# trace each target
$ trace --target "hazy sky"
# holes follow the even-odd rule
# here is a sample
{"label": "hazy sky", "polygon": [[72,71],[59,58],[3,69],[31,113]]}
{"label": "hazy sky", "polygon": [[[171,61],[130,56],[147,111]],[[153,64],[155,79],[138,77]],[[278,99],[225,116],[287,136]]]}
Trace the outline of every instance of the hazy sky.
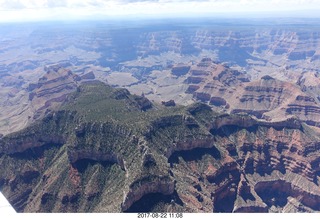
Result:
{"label": "hazy sky", "polygon": [[142,16],[146,15],[151,16],[182,16],[189,15],[193,16],[204,15],[217,15],[222,14],[231,16],[237,14],[268,12],[276,13],[280,11],[286,11],[299,16],[319,16],[320,6],[320,0],[0,0],[0,21],[5,22],[5,21],[51,19],[59,19],[82,18],[100,16]]}

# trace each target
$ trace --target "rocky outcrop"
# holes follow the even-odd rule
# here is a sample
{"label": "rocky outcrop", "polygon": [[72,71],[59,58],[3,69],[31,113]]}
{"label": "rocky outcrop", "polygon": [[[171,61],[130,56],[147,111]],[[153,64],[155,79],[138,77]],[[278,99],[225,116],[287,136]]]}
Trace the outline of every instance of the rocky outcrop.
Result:
{"label": "rocky outcrop", "polygon": [[189,77],[186,79],[186,83],[189,84],[200,84],[203,80],[203,78],[201,77],[195,77],[191,76],[193,77]]}
{"label": "rocky outcrop", "polygon": [[167,101],[162,101],[161,104],[167,107],[173,106],[177,106],[176,105],[174,100],[171,100]]}
{"label": "rocky outcrop", "polygon": [[[282,81],[268,75],[264,76],[259,80],[249,82],[249,78],[246,74],[236,70],[231,69],[226,66],[213,62],[209,59],[204,59],[196,65],[191,66],[190,74],[184,82],[189,85],[185,92],[188,94],[193,94],[193,100],[200,101],[209,104],[212,108],[221,112],[226,112],[234,114],[248,114],[265,121],[278,121],[294,117],[306,122],[310,125],[319,126],[319,99],[316,93],[317,87],[316,81],[318,81],[314,74],[314,81],[301,77],[298,82],[297,85],[289,82]],[[200,74],[198,70],[205,72]]]}
{"label": "rocky outcrop", "polygon": [[219,106],[217,107],[221,106],[225,106],[227,103],[225,99],[220,97],[211,97],[210,101],[210,105]]}
{"label": "rocky outcrop", "polygon": [[153,107],[153,103],[152,105],[151,101],[144,97],[140,96],[135,96],[134,100],[133,105],[138,107],[140,110],[145,111],[149,110],[150,109]]}
{"label": "rocky outcrop", "polygon": [[[8,134],[11,132],[20,130],[36,120],[43,117],[43,116],[51,111],[56,107],[59,107],[66,99],[68,94],[75,91],[78,85],[77,76],[70,71],[63,68],[58,65],[54,65],[50,71],[48,66],[47,68],[48,72],[44,73],[42,68],[37,68],[34,72],[35,75],[43,75],[36,83],[32,82],[28,84],[27,82],[31,80],[28,73],[23,77],[21,76],[13,77],[22,82],[16,88],[14,84],[12,84],[7,88],[3,87],[5,93],[1,93],[1,105],[3,114],[0,117],[0,132],[4,134]],[[12,80],[8,79],[9,83]]]}
{"label": "rocky outcrop", "polygon": [[33,120],[36,120],[42,117],[49,111],[55,108],[60,106],[66,99],[67,95],[75,91],[78,87],[78,83],[81,79],[78,75],[74,74],[69,70],[64,68],[59,64],[52,65],[45,66],[46,74],[40,78],[37,84],[29,84],[28,90],[30,91],[29,96],[29,100],[32,107],[33,113]]}
{"label": "rocky outcrop", "polygon": [[246,115],[231,115],[225,114],[227,115],[222,115],[217,117],[213,123],[212,122],[211,130],[219,129],[224,126],[236,126],[240,127],[247,128],[255,126],[263,126],[276,128],[281,129],[283,128],[300,129],[302,128],[302,125],[300,121],[296,119],[292,118],[290,118],[286,120],[277,122],[273,122],[259,121],[252,118]]}
{"label": "rocky outcrop", "polygon": [[173,66],[171,70],[171,71],[173,75],[180,76],[184,75],[188,73],[190,69],[190,66],[184,65],[176,65],[178,66]]}
{"label": "rocky outcrop", "polygon": [[211,98],[210,94],[205,93],[201,92],[196,92],[193,94],[194,98],[195,98],[200,101],[202,102],[206,102],[205,103],[211,100]]}
{"label": "rocky outcrop", "polygon": [[91,72],[88,72],[80,76],[81,78],[81,80],[95,80],[95,73],[94,75],[93,71],[89,71]]}
{"label": "rocky outcrop", "polygon": [[143,178],[138,180],[138,181],[133,182],[130,186],[128,194],[126,195],[123,202],[121,206],[122,211],[126,211],[132,204],[142,198],[144,195],[152,193],[160,193],[166,195],[172,194],[174,191],[175,185],[174,180],[169,178],[170,177],[162,177],[149,175],[149,176]]}
{"label": "rocky outcrop", "polygon": [[126,89],[120,89],[122,88],[115,90],[111,95],[111,97],[116,99],[117,100],[129,100],[128,103],[129,106],[133,108],[137,108],[143,111],[145,111],[150,109],[154,106],[153,105],[150,100],[149,100],[143,96],[138,96],[136,95],[132,96],[134,98],[129,98],[131,95],[129,91]]}
{"label": "rocky outcrop", "polygon": [[249,78],[246,74],[236,70],[231,69],[224,65],[217,63],[213,61],[209,58],[203,58],[199,63],[192,65],[190,70],[185,81],[185,83],[189,85],[185,92],[189,94],[193,94],[193,99],[210,104],[215,107],[230,108],[229,102],[230,97],[232,101],[232,96],[236,94],[235,90],[238,88],[236,87],[244,83],[249,82]]}
{"label": "rocky outcrop", "polygon": [[125,169],[124,162],[123,158],[120,156],[116,154],[112,153],[101,153],[93,151],[81,150],[76,151],[74,150],[69,150],[68,152],[68,156],[69,160],[71,163],[75,163],[82,160],[87,159],[100,162],[106,162],[115,163],[119,165],[123,170]]}
{"label": "rocky outcrop", "polygon": [[[245,112],[254,115],[259,118],[265,119],[269,118],[275,120],[276,120],[280,117],[288,117],[293,116],[307,122],[314,121],[313,124],[316,124],[319,113],[319,107],[317,102],[315,98],[310,95],[305,94],[297,87],[287,82],[282,82],[274,79],[268,78],[269,79],[262,78],[261,82],[254,82],[246,86],[245,90],[239,100],[241,101],[236,103],[237,107],[231,111],[235,113],[241,112]],[[252,85],[255,83],[256,85]]]}
{"label": "rocky outcrop", "polygon": [[187,93],[191,93],[192,94],[197,91],[200,87],[201,86],[195,85],[189,85],[189,86],[185,92]]}
{"label": "rocky outcrop", "polygon": [[192,141],[191,140],[187,141],[179,142],[175,143],[172,147],[167,149],[166,156],[169,159],[174,152],[183,151],[190,151],[196,148],[211,148],[213,145],[213,139],[207,138],[209,139],[199,139]]}

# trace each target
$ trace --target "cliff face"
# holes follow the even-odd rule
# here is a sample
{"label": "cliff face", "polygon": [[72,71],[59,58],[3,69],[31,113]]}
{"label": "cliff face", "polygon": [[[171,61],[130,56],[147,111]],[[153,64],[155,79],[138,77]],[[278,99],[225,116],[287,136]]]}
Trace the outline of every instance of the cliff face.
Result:
{"label": "cliff face", "polygon": [[[275,116],[284,117],[297,116],[310,124],[316,124],[318,119],[318,87],[312,81],[318,81],[319,57],[319,31],[315,26],[311,25],[306,28],[301,28],[294,25],[288,25],[279,26],[275,23],[269,23],[264,26],[258,26],[244,22],[243,26],[233,25],[236,21],[230,21],[230,25],[213,23],[212,26],[201,27],[196,25],[187,31],[180,26],[173,28],[165,28],[159,25],[157,29],[144,29],[140,34],[134,51],[138,54],[138,59],[122,62],[117,70],[130,73],[139,80],[129,85],[123,83],[130,91],[139,94],[143,91],[148,98],[158,101],[164,101],[175,98],[176,103],[189,104],[193,98],[207,103],[226,112],[245,112],[260,118],[271,119]],[[303,101],[297,102],[294,98],[300,95],[314,98],[316,103]],[[267,80],[261,79],[268,75],[275,79],[274,83],[267,84]],[[209,57],[216,62],[212,63],[208,60],[201,60],[202,57]],[[229,68],[219,63],[223,63],[236,68],[237,70]],[[252,82],[251,87],[244,88],[249,80]],[[298,92],[291,97],[286,91]],[[271,86],[276,90],[267,90],[267,86]],[[289,97],[290,103],[285,100]]]}
{"label": "cliff face", "polygon": [[219,107],[223,109],[228,109],[230,106],[229,101],[236,92],[238,86],[242,85],[245,82],[250,82],[249,75],[239,71],[231,69],[227,66],[214,62],[208,58],[204,58],[198,63],[190,67],[190,70],[187,75],[188,76],[185,82],[188,86],[186,93],[193,94],[193,98],[198,101],[204,102],[209,104],[213,106]]}
{"label": "cliff face", "polygon": [[139,52],[144,54],[160,53],[166,51],[174,51],[178,53],[186,54],[198,51],[203,49],[212,50],[218,50],[219,59],[224,62],[225,61],[241,65],[247,65],[247,58],[256,61],[265,61],[261,57],[266,56],[267,51],[276,57],[286,57],[291,61],[310,59],[314,61],[318,58],[319,48],[319,44],[310,42],[318,42],[319,33],[317,29],[310,28],[302,30],[298,28],[282,27],[272,26],[266,25],[264,29],[254,26],[251,29],[249,24],[241,30],[235,26],[228,27],[222,26],[218,28],[211,27],[199,27],[192,31],[185,31],[177,27],[177,30],[161,30],[143,33],[142,36],[143,40],[139,45]]}
{"label": "cliff face", "polygon": [[270,77],[264,76],[261,80],[252,82],[245,84],[243,90],[239,91],[235,101],[230,108],[232,113],[244,112],[255,116],[260,119],[277,121],[285,118],[289,118],[293,116],[314,126],[319,126],[318,121],[320,117],[319,111],[320,107],[319,103],[312,93],[302,91],[302,89],[298,86],[289,82],[280,81]]}
{"label": "cliff face", "polygon": [[[316,144],[312,138],[310,140],[304,133],[295,129],[259,127],[257,130],[252,129],[251,133],[246,131],[241,134],[237,133],[235,138],[240,140],[236,147],[236,151],[232,151],[232,142],[225,142],[230,145],[229,154],[237,159],[239,175],[238,181],[239,185],[234,200],[233,212],[250,211],[250,206],[260,207],[262,211],[281,212],[310,211],[319,211],[318,207],[310,202],[305,202],[308,198],[307,192],[317,200],[319,197],[310,191],[316,191],[317,183],[317,175],[312,167],[315,157],[307,155],[309,148],[313,148]],[[254,137],[250,134],[259,132],[262,134]],[[305,141],[304,147],[299,146]],[[230,134],[225,132],[226,136]],[[301,192],[299,197],[298,191]]]}
{"label": "cliff face", "polygon": [[34,119],[36,119],[44,114],[46,110],[52,108],[59,107],[64,100],[66,99],[66,95],[75,91],[78,85],[78,82],[82,79],[77,75],[73,74],[71,71],[64,68],[63,68],[59,64],[45,67],[46,74],[40,78],[37,84],[29,84],[29,97],[30,103],[34,111]]}
{"label": "cliff face", "polygon": [[268,75],[264,76],[258,80],[254,80],[250,81],[249,75],[244,72],[238,71],[218,63],[212,61],[211,59],[206,58],[198,63],[190,66],[189,72],[185,74],[186,80],[183,82],[188,85],[184,93],[192,94],[194,100],[206,103],[213,107],[213,109],[222,112],[226,112],[234,114],[245,113],[266,121],[279,121],[293,117],[298,118],[310,125],[319,127],[320,111],[319,98],[317,92],[318,88],[317,81],[319,81],[316,74],[306,73],[295,83],[279,80]]}
{"label": "cliff face", "polygon": [[22,131],[5,136],[0,141],[0,189],[18,212],[124,212],[146,211],[221,212],[311,212],[320,211],[318,203],[320,197],[318,184],[320,139],[318,131],[296,119],[292,119],[276,122],[259,121],[244,115],[217,114],[207,105],[198,103],[185,107],[178,106],[172,107],[150,105],[148,109],[142,109],[139,98],[122,89],[115,89],[100,83],[95,82],[81,85],[76,92],[67,97],[67,101],[59,111],[52,112]]}
{"label": "cliff face", "polygon": [[[84,64],[93,64],[97,61],[104,66],[114,66],[121,62],[151,55],[157,55],[170,51],[183,55],[194,55],[204,50],[213,51],[220,61],[239,65],[252,67],[255,73],[261,66],[276,67],[287,65],[283,67],[316,69],[319,64],[319,30],[313,19],[300,21],[291,19],[259,21],[259,26],[255,21],[251,22],[247,20],[230,20],[222,21],[214,19],[196,20],[186,20],[172,21],[170,25],[165,22],[139,22],[139,26],[134,22],[124,22],[117,24],[111,21],[102,23],[92,22],[74,25],[70,24],[59,25],[53,24],[47,26],[31,25],[26,26],[20,25],[12,25],[11,32],[2,27],[5,33],[6,40],[1,43],[1,52],[9,57],[11,51],[22,48],[26,50],[25,54],[17,60],[12,61],[15,57],[0,63],[5,72],[19,72],[27,69],[31,70],[49,63],[53,59],[58,62],[63,61],[68,61],[77,66]],[[312,65],[305,63],[306,58]],[[84,53],[90,51],[90,56]],[[301,22],[307,26],[302,27]],[[187,28],[186,21],[190,28]],[[112,53],[106,51],[114,51]]]}
{"label": "cliff face", "polygon": [[[317,123],[319,87],[311,82],[318,80],[318,70],[320,66],[319,53],[319,30],[314,20],[303,20],[306,27],[302,27],[300,21],[285,19],[280,25],[278,20],[260,21],[261,25],[245,20],[227,20],[228,24],[215,20],[174,21],[168,26],[166,22],[148,22],[141,24],[126,22],[119,24],[104,22],[95,22],[62,25],[52,24],[45,26],[38,24],[22,25],[18,24],[12,25],[9,32],[6,27],[1,27],[6,39],[0,43],[1,53],[4,59],[0,60],[0,103],[4,112],[0,116],[0,134],[6,134],[19,130],[34,120],[44,115],[48,108],[57,107],[65,99],[65,95],[75,90],[79,81],[96,80],[108,81],[115,86],[126,86],[132,92],[139,95],[143,92],[148,97],[159,102],[175,99],[176,103],[190,104],[194,99],[206,102],[227,112],[247,112],[258,117],[270,118],[274,115],[296,115],[310,124]],[[277,98],[284,100],[287,95],[270,91],[270,95],[258,88],[262,77],[267,74],[278,80],[275,88],[289,88],[286,84],[281,85],[280,81],[298,84],[303,92],[296,95],[311,97],[315,99],[316,104],[309,101],[293,100],[280,112],[269,114],[265,111],[277,107]],[[238,71],[205,59],[201,61],[202,57],[209,57],[213,60],[236,66]],[[256,91],[240,88],[249,80],[258,83],[252,85]],[[60,63],[61,69],[52,66],[43,72],[43,66]],[[67,68],[78,74],[80,78],[69,74]],[[239,92],[248,92],[241,96],[234,95]],[[231,108],[237,103],[241,106]],[[253,106],[258,109],[250,111]],[[18,57],[11,54],[21,54]],[[41,76],[41,81],[35,81]],[[282,109],[282,102],[278,105]],[[183,24],[189,24],[188,28]]]}
{"label": "cliff face", "polygon": [[213,57],[218,61],[225,62],[229,65],[242,67],[256,80],[267,74],[278,79],[287,81],[294,82],[301,76],[301,72],[307,71],[316,72],[319,67],[319,55],[320,51],[319,42],[319,30],[313,26],[306,28],[291,27],[284,25],[281,27],[274,23],[259,27],[251,24],[241,24],[241,28],[234,23],[237,23],[231,20],[229,26],[214,24],[210,27],[195,27],[194,29],[186,31],[182,28],[178,26],[175,30],[169,30],[165,28],[151,31],[146,31],[139,37],[142,39],[137,46],[137,53],[143,57],[150,55],[159,55],[170,51],[182,55],[196,55],[201,54]]}
{"label": "cliff face", "polygon": [[[73,73],[59,64],[52,65],[49,65],[43,68],[39,68],[30,74],[41,75],[39,80],[34,83],[26,83],[25,79],[21,76],[20,76],[18,81],[15,80],[15,85],[11,84],[4,91],[6,98],[1,98],[1,104],[3,112],[0,116],[0,134],[6,134],[20,130],[36,120],[43,117],[47,113],[51,111],[52,109],[60,107],[65,100],[67,95],[75,91],[82,79],[77,75]],[[16,84],[19,80],[22,84]],[[12,86],[16,86],[16,88],[12,88]]]}
{"label": "cliff face", "polygon": [[[266,123],[262,124],[246,117],[239,118],[232,116],[227,115],[217,118],[209,132],[215,137],[214,146],[220,150],[220,157],[215,153],[195,149],[189,153],[180,154],[179,160],[173,163],[173,172],[177,178],[177,186],[182,202],[187,203],[191,212],[195,211],[206,212],[210,211],[219,212],[309,212],[320,211],[316,204],[319,196],[315,194],[318,188],[317,182],[318,177],[313,165],[317,156],[308,152],[315,153],[319,139],[309,136],[313,131],[306,126],[294,121],[285,121],[281,124]],[[314,202],[308,200],[309,195],[314,198]]]}

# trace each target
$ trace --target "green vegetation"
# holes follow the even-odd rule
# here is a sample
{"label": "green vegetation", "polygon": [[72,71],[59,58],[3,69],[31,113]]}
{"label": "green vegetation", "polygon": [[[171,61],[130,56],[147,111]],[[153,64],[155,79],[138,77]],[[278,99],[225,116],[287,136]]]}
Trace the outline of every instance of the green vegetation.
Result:
{"label": "green vegetation", "polygon": [[[66,102],[61,108],[19,132],[0,138],[0,188],[17,211],[62,212],[118,212],[125,211],[143,195],[159,193],[168,195],[169,202],[162,205],[176,209],[188,209],[182,204],[170,203],[175,194],[190,196],[190,190],[201,189],[200,185],[192,185],[197,181],[206,183],[206,174],[224,167],[226,155],[237,157],[244,156],[246,152],[255,150],[264,152],[264,156],[276,151],[290,150],[287,143],[291,141],[296,132],[302,133],[301,138],[306,144],[304,152],[307,156],[314,156],[317,146],[311,143],[319,140],[316,131],[305,125],[295,125],[294,121],[271,123],[257,121],[246,115],[216,114],[207,104],[197,103],[185,107],[181,106],[167,107],[152,103],[146,98],[130,94],[127,90],[113,88],[100,82],[92,82],[80,86],[75,93],[71,94]],[[271,132],[281,131],[285,143],[267,136]]]}
{"label": "green vegetation", "polygon": [[[166,107],[152,103],[146,98],[130,94],[126,89],[116,89],[99,82],[82,84],[75,93],[71,94],[66,102],[61,108],[23,130],[9,135],[0,140],[0,152],[5,153],[0,158],[0,163],[5,163],[8,169],[0,169],[1,177],[8,180],[13,172],[19,176],[30,170],[34,171],[33,177],[29,184],[23,183],[17,178],[17,183],[20,189],[31,191],[24,202],[19,204],[12,200],[13,205],[20,211],[27,211],[32,208],[27,203],[36,201],[30,201],[34,195],[40,204],[39,211],[51,211],[56,212],[67,211],[119,211],[123,197],[116,193],[134,188],[142,182],[151,183],[155,180],[159,180],[163,183],[172,183],[173,179],[169,168],[167,152],[173,150],[177,142],[186,142],[201,139],[210,139],[211,136],[206,127],[206,123],[212,121],[214,114],[206,105],[201,104],[188,107],[179,106],[171,107]],[[19,191],[10,189],[4,182],[4,193],[9,194]]]}

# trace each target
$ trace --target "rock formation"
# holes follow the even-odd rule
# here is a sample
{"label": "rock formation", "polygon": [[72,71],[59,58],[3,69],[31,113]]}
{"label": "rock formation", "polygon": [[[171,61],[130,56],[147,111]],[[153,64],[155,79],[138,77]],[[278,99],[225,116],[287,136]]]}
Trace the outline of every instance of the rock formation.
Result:
{"label": "rock formation", "polygon": [[[278,25],[275,21],[265,22],[259,27],[253,22],[239,27],[238,22],[230,21],[229,25],[215,21],[188,23],[193,28],[185,28],[180,21],[170,25],[159,23],[136,24],[129,22],[120,27],[112,23],[59,25],[40,26],[12,24],[0,43],[1,55],[6,58],[0,60],[0,105],[2,110],[0,116],[0,189],[18,212],[134,212],[138,211],[191,212],[319,212],[320,195],[319,191],[320,161],[319,115],[320,111],[319,80],[320,53],[319,32],[312,20],[303,28],[295,26],[295,20]],[[92,80],[106,81],[112,72],[121,78],[109,86]],[[122,79],[131,91],[145,96],[132,95],[127,89],[114,89]],[[162,105],[148,100],[148,96],[153,96]]]}
{"label": "rock formation", "polygon": [[65,101],[67,94],[75,91],[80,82],[81,78],[70,70],[63,67],[59,64],[55,64],[51,65],[48,65],[43,68],[39,68],[31,74],[38,74],[42,76],[36,82],[28,83],[25,78],[21,76],[15,77],[11,76],[7,76],[3,78],[4,83],[0,83],[4,91],[0,94],[1,98],[0,103],[2,107],[2,113],[0,116],[0,133],[6,134],[20,130],[39,118],[43,117],[46,113],[55,108],[58,107]]}
{"label": "rock formation", "polygon": [[193,95],[194,100],[203,102],[208,104],[218,111],[232,113],[244,113],[249,114],[259,119],[270,121],[279,121],[284,119],[293,117],[298,118],[310,125],[319,127],[320,111],[320,102],[316,92],[318,89],[316,82],[318,80],[317,76],[309,73],[299,79],[297,84],[276,79],[268,75],[263,76],[258,80],[250,81],[250,77],[246,73],[235,70],[221,64],[212,61],[211,59],[205,58],[200,63],[190,66],[190,71],[186,74],[186,78],[185,82],[188,86],[185,93]]}
{"label": "rock formation", "polygon": [[77,75],[73,74],[70,70],[65,69],[58,64],[53,65],[45,67],[46,74],[40,78],[37,84],[29,84],[29,100],[31,101],[31,105],[34,111],[34,119],[36,119],[45,113],[46,109],[54,108],[60,105],[66,99],[66,95],[70,93],[75,91],[78,85],[78,82],[82,79]]}
{"label": "rock formation", "polygon": [[320,200],[319,185],[319,158],[320,140],[318,130],[294,118],[276,122],[259,121],[247,115],[232,115],[215,113],[207,104],[197,103],[186,107],[178,106],[167,107],[153,104],[142,110],[140,98],[123,89],[116,89],[99,82],[84,83],[73,93],[67,96],[66,103],[58,110],[50,113],[21,131],[0,138],[0,163],[5,163],[0,170],[0,188],[11,204],[19,212],[125,212],[148,211],[181,212],[316,212],[320,211],[318,204]]}

